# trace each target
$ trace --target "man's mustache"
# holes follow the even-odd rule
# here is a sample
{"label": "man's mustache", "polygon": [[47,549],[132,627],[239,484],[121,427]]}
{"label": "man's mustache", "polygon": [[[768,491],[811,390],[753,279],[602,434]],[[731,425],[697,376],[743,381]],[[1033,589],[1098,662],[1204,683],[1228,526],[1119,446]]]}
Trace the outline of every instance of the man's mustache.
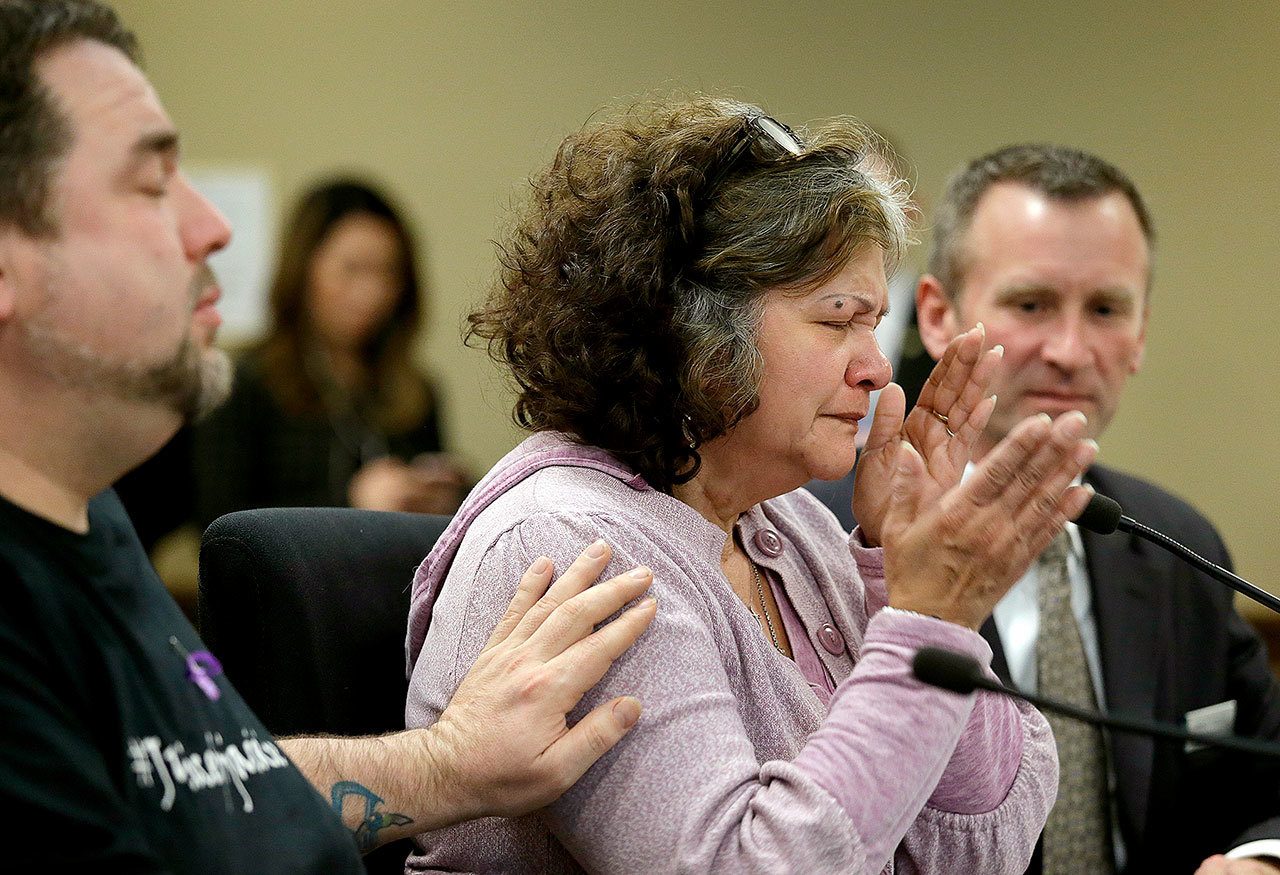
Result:
{"label": "man's mustache", "polygon": [[209,287],[217,284],[217,278],[213,271],[206,262],[201,264],[191,282],[189,288],[189,297],[191,309],[194,310],[200,298]]}

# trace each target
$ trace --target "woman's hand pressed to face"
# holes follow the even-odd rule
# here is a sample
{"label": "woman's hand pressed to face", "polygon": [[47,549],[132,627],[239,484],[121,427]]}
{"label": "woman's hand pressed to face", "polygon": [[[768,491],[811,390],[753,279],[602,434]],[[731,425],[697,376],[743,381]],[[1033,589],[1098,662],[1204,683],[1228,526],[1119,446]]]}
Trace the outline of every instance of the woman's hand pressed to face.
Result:
{"label": "woman's hand pressed to face", "polygon": [[865,544],[878,547],[883,541],[882,528],[889,505],[898,452],[904,443],[912,445],[924,464],[920,485],[922,502],[931,504],[959,482],[970,457],[973,444],[981,434],[995,405],[995,398],[985,396],[1003,351],[1000,347],[984,351],[985,331],[980,323],[951,342],[923,388],[916,406],[904,420],[905,399],[901,388],[892,383],[882,391],[865,449],[857,462],[853,507]]}
{"label": "woman's hand pressed to face", "polygon": [[981,323],[953,340],[922,390],[917,405],[905,419],[902,389],[891,384],[882,394],[866,449],[858,463],[853,505],[865,544],[883,546],[890,605],[942,618],[975,630],[1065,522],[1079,514],[1090,496],[1086,489],[1069,485],[1095,458],[1097,446],[1084,438],[1086,422],[1082,413],[1066,414],[1053,423],[1046,415],[1025,420],[981,462],[972,478],[960,484],[972,450],[997,402],[986,394],[1002,353],[1000,346],[984,351],[985,333]]}
{"label": "woman's hand pressed to face", "polygon": [[898,448],[889,504],[883,522],[885,573],[891,606],[930,615],[977,630],[997,603],[1067,522],[1081,513],[1092,494],[1087,487],[1069,485],[1095,458],[1098,446],[1085,436],[1087,423],[1082,413],[1070,412],[1053,421],[1044,413],[1024,420],[979,463],[972,476],[939,497],[931,493],[935,485],[913,444],[903,441]]}

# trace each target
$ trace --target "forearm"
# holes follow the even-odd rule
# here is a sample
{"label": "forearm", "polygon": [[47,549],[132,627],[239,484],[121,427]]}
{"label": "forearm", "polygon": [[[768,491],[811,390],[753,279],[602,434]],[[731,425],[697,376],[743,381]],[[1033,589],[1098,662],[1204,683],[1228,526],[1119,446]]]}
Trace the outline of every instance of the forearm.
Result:
{"label": "forearm", "polygon": [[300,737],[280,740],[280,745],[296,765],[339,814],[364,854],[389,841],[440,828],[476,815],[462,796],[451,765],[441,751],[435,728],[409,730],[389,735],[352,738],[320,737]]}
{"label": "forearm", "polygon": [[1025,713],[1010,698],[983,691],[976,695],[973,710],[948,764],[927,804],[937,809],[958,814],[980,814],[993,810],[1007,797],[1022,763],[1024,743],[1024,719],[1042,724],[1043,718],[1028,706]]}
{"label": "forearm", "polygon": [[975,634],[931,618],[881,613],[872,621],[855,673],[838,689],[825,724],[814,734],[793,764],[835,797],[864,840],[868,863],[880,865],[898,850],[899,862],[910,858],[920,870],[932,871],[949,859],[955,871],[1023,871],[1052,800],[1056,776],[1047,726],[1034,710],[1024,717],[1012,703],[992,697],[963,697],[925,687],[911,675],[910,657],[920,645],[946,646],[986,660],[991,652]]}
{"label": "forearm", "polygon": [[[943,625],[936,620],[904,615],[892,618],[882,614],[873,619],[855,672],[839,686],[825,721],[794,761],[794,765],[822,787],[839,803],[865,842],[869,862],[883,864],[930,797],[949,764],[956,743],[968,721],[974,698],[947,694],[924,686],[910,675],[909,662],[913,633],[927,635]],[[956,629],[954,639],[963,640],[962,630]]]}
{"label": "forearm", "polygon": [[646,598],[597,630],[596,626],[642,595],[652,581],[651,572],[642,568],[593,586],[611,553],[601,541],[583,552],[550,588],[553,563],[541,558],[523,574],[516,594],[446,709],[431,726],[382,736],[354,738],[312,737],[281,740],[281,746],[352,831],[362,853],[390,841],[485,815],[514,817],[542,807],[559,796],[634,725],[641,711],[638,701],[620,696],[593,710],[570,729],[564,715],[650,624],[657,604]]}
{"label": "forearm", "polygon": [[[987,694],[977,696],[966,727],[929,803],[936,808],[957,813],[979,813],[990,810],[1006,796],[1016,774],[1022,749],[1021,710],[1001,697]],[[883,574],[883,549],[866,549],[856,528],[849,540],[850,548],[866,587],[866,604],[869,617],[873,616],[887,605],[888,597]],[[969,636],[960,634],[965,647],[971,643],[979,648],[972,653],[983,665],[990,661],[989,649]],[[896,668],[900,672],[910,671],[903,665]],[[954,630],[938,627],[946,630],[944,634],[954,634]]]}
{"label": "forearm", "polygon": [[955,871],[1020,873],[1025,870],[1056,795],[1058,773],[1055,744],[1047,722],[1032,706],[980,691],[965,730],[935,791],[897,850],[898,867],[904,870],[903,859],[910,859],[917,869],[930,869],[931,861],[948,860]]}

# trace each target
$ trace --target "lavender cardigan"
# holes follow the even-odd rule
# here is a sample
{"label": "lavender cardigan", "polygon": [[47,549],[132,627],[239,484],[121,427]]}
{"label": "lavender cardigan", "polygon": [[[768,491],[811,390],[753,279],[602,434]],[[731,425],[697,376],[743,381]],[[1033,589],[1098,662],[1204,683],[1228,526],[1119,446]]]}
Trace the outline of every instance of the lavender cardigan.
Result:
{"label": "lavender cardigan", "polygon": [[645,705],[639,724],[558,801],[535,816],[485,819],[420,836],[408,871],[559,872],[1023,872],[1054,797],[1058,771],[1051,732],[1036,710],[986,693],[965,697],[928,688],[913,679],[908,665],[916,647],[928,644],[952,648],[989,663],[991,651],[978,634],[942,621],[887,608],[880,551],[861,548],[814,498],[801,490],[754,506],[737,524],[747,553],[780,583],[838,689],[826,708],[794,663],[776,651],[724,577],[719,562],[726,535],[685,504],[658,492],[603,451],[574,445],[555,433],[539,433],[508,453],[476,488],[415,577],[408,640],[409,688],[407,726],[426,726],[436,719],[502,614],[525,567],[542,553],[563,569],[588,542],[602,536],[615,550],[608,576],[642,563],[653,569],[658,611],[652,626],[575,709],[574,718],[619,694],[635,694]]}

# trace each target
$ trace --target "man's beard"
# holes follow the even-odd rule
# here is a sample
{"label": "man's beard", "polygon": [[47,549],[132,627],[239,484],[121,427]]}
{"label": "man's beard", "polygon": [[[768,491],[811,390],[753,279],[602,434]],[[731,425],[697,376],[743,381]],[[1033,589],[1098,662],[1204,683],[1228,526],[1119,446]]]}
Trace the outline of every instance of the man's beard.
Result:
{"label": "man's beard", "polygon": [[49,376],[66,388],[85,390],[127,402],[158,405],[178,414],[187,423],[194,421],[212,410],[225,399],[230,389],[232,369],[227,355],[219,349],[201,349],[188,334],[170,359],[157,364],[112,361],[49,326],[38,323],[26,323],[23,327],[31,348]]}
{"label": "man's beard", "polygon": [[[120,401],[160,406],[179,415],[185,423],[193,422],[217,407],[230,393],[232,367],[227,354],[215,348],[201,348],[188,332],[171,357],[159,363],[114,360],[69,337],[40,313],[33,319],[19,323],[33,357],[48,376],[64,387],[110,397]],[[214,279],[206,267],[197,276],[192,285],[192,302]]]}

